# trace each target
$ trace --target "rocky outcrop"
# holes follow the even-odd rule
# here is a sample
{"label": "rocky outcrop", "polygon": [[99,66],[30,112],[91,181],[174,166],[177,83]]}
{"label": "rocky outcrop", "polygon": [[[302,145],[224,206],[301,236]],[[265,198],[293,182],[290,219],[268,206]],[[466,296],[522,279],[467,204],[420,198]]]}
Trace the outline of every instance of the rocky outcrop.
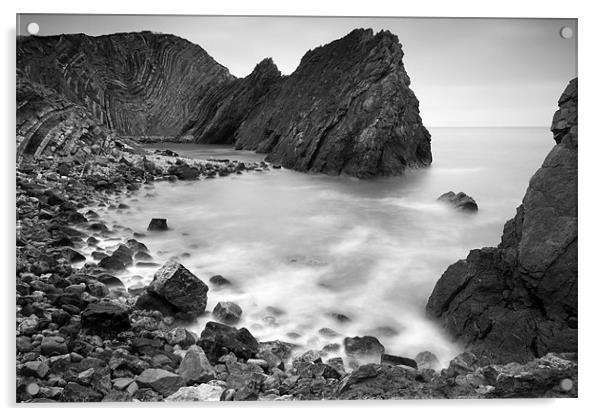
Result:
{"label": "rocky outcrop", "polygon": [[534,357],[540,357],[550,352],[577,352],[577,162],[578,134],[577,111],[578,106],[577,79],[573,79],[559,99],[559,109],[554,116],[551,129],[557,144],[547,156],[542,166],[531,179],[528,189],[515,217],[506,223],[499,247],[472,250],[467,258],[450,266],[437,283],[427,305],[429,314],[442,322],[448,332],[471,349],[493,357],[499,362],[514,361],[524,362]]}
{"label": "rocky outcrop", "polygon": [[21,37],[17,43],[18,78],[48,88],[60,102],[33,119],[42,126],[34,130],[34,144],[47,137],[47,131],[66,123],[62,120],[84,110],[93,128],[99,125],[118,135],[139,137],[145,141],[177,137],[180,141],[233,144],[236,148],[268,153],[266,160],[291,169],[336,175],[343,174],[361,177],[400,175],[409,167],[428,166],[431,162],[430,135],[422,124],[415,95],[409,87],[410,81],[402,62],[403,52],[396,36],[385,30],[375,34],[370,30],[357,29],[341,39],[307,52],[291,76],[283,76],[270,58],[263,60],[248,77],[236,79],[201,48],[175,36],[142,32],[93,37],[81,34],[44,37]]}
{"label": "rocky outcrop", "polygon": [[[267,160],[295,170],[317,172],[334,175],[345,174],[360,177],[401,174],[408,167],[425,166],[431,163],[430,135],[423,125],[419,114],[417,98],[409,87],[410,81],[402,62],[403,52],[396,36],[385,30],[373,35],[372,30],[357,29],[341,39],[307,52],[298,67],[290,76],[281,77],[271,60],[263,61],[250,76],[224,89],[219,100],[213,96],[189,131],[200,142],[234,143],[236,148],[268,153]],[[211,105],[214,100],[220,104]]]}
{"label": "rocky outcrop", "polygon": [[121,33],[95,37],[79,34],[42,37],[20,37],[17,41],[17,67],[23,77],[58,92],[71,102],[85,107],[99,123],[122,135],[143,136],[176,136],[195,113],[200,100],[214,86],[234,79],[227,69],[216,62],[200,47],[176,36],[145,32],[135,33]]}
{"label": "rocky outcrop", "polygon": [[463,192],[455,193],[453,191],[449,191],[449,192],[442,194],[437,200],[448,204],[456,209],[463,211],[472,212],[478,211],[478,206],[474,199]]}

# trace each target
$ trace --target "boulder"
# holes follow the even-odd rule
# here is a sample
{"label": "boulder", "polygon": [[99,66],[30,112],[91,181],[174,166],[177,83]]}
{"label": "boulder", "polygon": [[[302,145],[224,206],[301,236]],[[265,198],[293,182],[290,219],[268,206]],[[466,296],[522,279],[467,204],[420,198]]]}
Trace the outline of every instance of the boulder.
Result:
{"label": "boulder", "polygon": [[208,287],[204,283],[181,264],[174,261],[167,261],[155,274],[153,280],[147,288],[148,292],[164,300],[174,307],[177,311],[194,315],[200,315],[205,311]]}
{"label": "boulder", "polygon": [[209,280],[211,284],[218,287],[231,285],[231,282],[227,279],[220,275],[213,275]]}
{"label": "boulder", "polygon": [[176,176],[179,180],[193,180],[198,178],[200,174],[200,170],[197,168],[189,165],[185,163],[181,163],[181,164],[170,166],[168,170],[168,174]]}
{"label": "boulder", "polygon": [[164,231],[168,230],[167,221],[167,219],[161,218],[152,218],[147,228],[148,231]]}
{"label": "boulder", "polygon": [[102,334],[115,334],[129,329],[131,327],[127,308],[114,301],[101,301],[103,302],[89,304],[85,310],[81,314],[81,319],[82,327],[91,333]]}
{"label": "boulder", "polygon": [[444,202],[461,211],[474,212],[478,211],[478,206],[474,199],[463,192],[455,193],[452,191],[443,194],[436,200]]}
{"label": "boulder", "polygon": [[208,360],[203,350],[196,345],[192,345],[188,349],[179,366],[178,373],[186,384],[204,383],[216,378],[216,374],[215,370]]}
{"label": "boulder", "polygon": [[184,382],[180,376],[165,370],[157,368],[145,369],[135,380],[137,384],[142,388],[147,387],[166,397],[176,392],[180,388],[184,386]]}
{"label": "boulder", "polygon": [[220,357],[231,352],[237,356],[235,357],[246,359],[252,358],[259,352],[259,345],[257,341],[246,328],[237,329],[220,323],[209,321],[206,325],[201,334],[198,344],[205,352],[210,362],[216,364]]}
{"label": "boulder", "polygon": [[224,323],[229,324],[234,324],[238,322],[242,314],[242,310],[238,304],[231,302],[218,302],[214,309],[212,313],[215,318]]}

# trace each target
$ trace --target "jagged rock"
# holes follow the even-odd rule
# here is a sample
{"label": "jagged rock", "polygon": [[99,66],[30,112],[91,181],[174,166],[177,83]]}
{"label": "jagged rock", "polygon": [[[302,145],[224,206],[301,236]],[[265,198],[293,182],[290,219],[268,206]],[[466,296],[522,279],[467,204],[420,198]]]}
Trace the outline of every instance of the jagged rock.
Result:
{"label": "jagged rock", "polygon": [[208,360],[203,350],[196,345],[190,346],[180,364],[178,372],[186,384],[203,383],[215,379],[216,375],[215,370]]}
{"label": "jagged rock", "polygon": [[238,304],[231,302],[218,302],[214,309],[212,313],[214,317],[224,323],[229,324],[234,324],[238,322],[242,314],[242,310]]}
{"label": "jagged rock", "polygon": [[542,166],[531,179],[522,204],[518,207],[516,216],[505,224],[501,244],[494,248],[485,248],[471,251],[467,258],[450,266],[437,283],[428,301],[427,310],[431,316],[441,321],[446,330],[454,337],[476,352],[491,356],[498,362],[516,361],[521,362],[553,352],[577,352],[577,200],[578,135],[577,116],[577,79],[573,79],[563,94],[551,128],[557,144],[547,156]]}
{"label": "jagged rock", "polygon": [[436,369],[442,365],[436,355],[429,351],[423,351],[418,353],[414,359],[416,362],[419,369]]}
{"label": "jagged rock", "polygon": [[208,287],[198,278],[182,265],[174,261],[167,261],[155,274],[153,280],[147,288],[148,292],[166,301],[178,311],[198,315],[204,312],[206,307]]}
{"label": "jagged rock", "polygon": [[61,401],[68,402],[98,402],[102,400],[103,394],[89,387],[83,386],[77,383],[72,382],[68,382],[64,388],[61,397]]}
{"label": "jagged rock", "polygon": [[167,397],[165,401],[172,402],[177,402],[184,401],[182,402],[199,401],[220,401],[220,398],[225,389],[217,385],[201,384],[200,385],[191,387],[183,387],[173,394]]}
{"label": "jagged rock", "polygon": [[205,352],[211,363],[216,364],[220,357],[230,352],[234,353],[237,357],[246,359],[254,357],[259,350],[259,345],[257,341],[246,328],[237,329],[226,325],[215,322],[208,322],[201,334],[198,344]]}
{"label": "jagged rock", "polygon": [[166,397],[176,392],[179,388],[185,386],[182,378],[178,375],[162,369],[152,368],[143,371],[140,375],[136,377],[136,383],[141,387],[146,387],[151,388],[158,393]]}
{"label": "jagged rock", "polygon": [[167,219],[161,218],[153,218],[150,222],[147,228],[148,231],[164,231],[168,230],[167,221]]}
{"label": "jagged rock", "polygon": [[21,370],[21,374],[24,376],[29,376],[36,377],[41,379],[45,377],[49,372],[49,368],[46,362],[40,361],[29,361],[31,362],[26,362]]}
{"label": "jagged rock", "polygon": [[175,175],[178,179],[183,180],[190,180],[197,179],[200,174],[200,170],[197,168],[184,163],[182,163],[177,165],[169,167],[168,172],[169,175]]}
{"label": "jagged rock", "polygon": [[91,333],[106,334],[115,334],[129,329],[130,325],[128,309],[116,302],[112,301],[104,301],[102,302],[89,304],[85,310],[81,314],[81,319],[82,327]]}
{"label": "jagged rock", "polygon": [[443,194],[436,200],[444,202],[450,205],[459,210],[465,211],[474,212],[478,211],[478,206],[474,199],[463,192],[455,193],[452,191]]}

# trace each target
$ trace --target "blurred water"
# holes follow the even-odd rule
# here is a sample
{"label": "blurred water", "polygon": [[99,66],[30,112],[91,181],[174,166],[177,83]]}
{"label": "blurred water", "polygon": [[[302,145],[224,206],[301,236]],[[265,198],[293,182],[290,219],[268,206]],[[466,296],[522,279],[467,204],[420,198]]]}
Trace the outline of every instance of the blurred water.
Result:
{"label": "blurred water", "polygon": [[[531,177],[553,145],[551,134],[544,128],[474,129],[432,129],[433,164],[430,168],[413,171],[402,177],[361,181],[353,178],[306,174],[284,170],[248,173],[210,180],[156,184],[125,202],[131,209],[104,212],[116,222],[143,233],[151,217],[167,217],[170,231],[141,238],[160,262],[177,255],[183,264],[207,283],[211,275],[220,274],[234,282],[233,288],[209,291],[208,312],[219,301],[229,300],[240,304],[244,312],[240,326],[247,326],[259,340],[279,339],[318,349],[328,343],[340,342],[341,337],[325,338],[317,333],[322,328],[331,328],[343,336],[376,335],[385,346],[388,353],[412,357],[422,350],[431,350],[445,363],[459,351],[424,314],[424,306],[436,281],[450,264],[466,256],[470,249],[498,244],[504,222],[513,216]],[[168,144],[162,145],[188,157],[260,160],[263,156],[216,146]],[[450,190],[465,192],[474,197],[480,208],[477,215],[462,214],[436,202],[437,196]],[[141,275],[147,283],[156,269],[133,267],[128,273]],[[352,319],[347,324],[337,321],[330,313],[341,313]],[[211,317],[209,312],[193,326],[198,332]],[[136,282],[125,277],[128,285]]]}

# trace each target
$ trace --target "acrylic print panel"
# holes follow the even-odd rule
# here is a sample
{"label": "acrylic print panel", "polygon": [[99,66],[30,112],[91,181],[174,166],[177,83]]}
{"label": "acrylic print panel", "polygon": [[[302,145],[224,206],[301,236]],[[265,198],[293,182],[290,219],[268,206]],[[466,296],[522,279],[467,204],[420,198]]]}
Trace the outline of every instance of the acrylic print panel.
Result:
{"label": "acrylic print panel", "polygon": [[577,397],[577,21],[573,19],[497,19],[67,15],[19,15],[17,45],[17,150],[16,397],[18,402],[302,400]]}

